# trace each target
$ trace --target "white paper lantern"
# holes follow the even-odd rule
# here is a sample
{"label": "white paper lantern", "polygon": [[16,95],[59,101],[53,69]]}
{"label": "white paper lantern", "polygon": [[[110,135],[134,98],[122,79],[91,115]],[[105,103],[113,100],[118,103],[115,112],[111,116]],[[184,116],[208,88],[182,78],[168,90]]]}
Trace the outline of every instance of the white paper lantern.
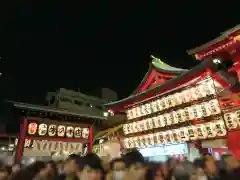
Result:
{"label": "white paper lantern", "polygon": [[183,95],[180,93],[176,93],[173,95],[175,100],[175,105],[179,105],[183,103],[182,100],[181,96]]}
{"label": "white paper lantern", "polygon": [[197,138],[200,139],[206,139],[207,137],[207,132],[206,128],[204,124],[201,124],[196,126],[197,134]]}
{"label": "white paper lantern", "polygon": [[146,105],[144,103],[141,107],[141,113],[143,116],[147,114],[146,107]]}
{"label": "white paper lantern", "polygon": [[177,110],[175,114],[175,118],[177,123],[181,123],[185,121],[184,116],[183,118],[184,110],[180,109],[178,110]]}
{"label": "white paper lantern", "polygon": [[159,133],[154,133],[154,143],[157,145],[161,143],[159,136]]}
{"label": "white paper lantern", "polygon": [[150,146],[151,144],[149,135],[144,135],[145,145],[146,146]]}
{"label": "white paper lantern", "polygon": [[55,124],[51,124],[50,126],[49,124],[48,131],[48,135],[51,136],[56,136],[57,130],[57,126]]}
{"label": "white paper lantern", "polygon": [[138,137],[133,137],[134,146],[138,148],[139,146],[140,148],[140,145],[138,141]]}
{"label": "white paper lantern", "polygon": [[166,102],[166,98],[162,98],[160,102],[161,109],[163,110],[167,108]]}
{"label": "white paper lantern", "polygon": [[84,139],[88,139],[89,135],[89,128],[82,128],[82,136]]}
{"label": "white paper lantern", "polygon": [[82,136],[82,128],[80,127],[75,127],[74,130],[74,137],[77,138],[81,138]]}
{"label": "white paper lantern", "polygon": [[159,115],[158,118],[159,116],[159,122],[160,120],[161,127],[163,127],[167,125],[165,121],[168,119],[165,119],[163,115]]}
{"label": "white paper lantern", "polygon": [[154,113],[158,111],[157,101],[153,100],[155,101],[153,101],[149,104],[151,104],[152,113],[153,111]]}
{"label": "white paper lantern", "polygon": [[218,136],[226,136],[227,133],[223,120],[217,120],[216,122],[215,120],[216,134]]}
{"label": "white paper lantern", "polygon": [[131,148],[135,148],[135,144],[133,138],[129,138],[129,147]]}
{"label": "white paper lantern", "polygon": [[124,124],[123,126],[123,130],[124,134],[126,134],[127,136],[128,132],[128,129],[127,124]]}
{"label": "white paper lantern", "polygon": [[74,128],[72,126],[68,126],[66,129],[66,137],[71,138],[73,137],[74,133]]}
{"label": "white paper lantern", "polygon": [[189,107],[187,107],[183,109],[182,112],[182,116],[183,120],[187,121],[191,119],[190,114],[191,116],[191,108]]}
{"label": "white paper lantern", "polygon": [[204,124],[206,128],[207,136],[208,138],[212,138],[216,137],[216,130],[215,123],[210,122],[205,124]]}
{"label": "white paper lantern", "polygon": [[174,103],[172,95],[168,95],[170,96],[167,96],[166,101],[166,107],[168,108],[176,106],[175,105],[175,103]]}
{"label": "white paper lantern", "polygon": [[194,126],[189,126],[188,129],[188,135],[190,140],[196,140],[198,136],[196,129],[196,127]]}
{"label": "white paper lantern", "polygon": [[167,136],[168,140],[167,138],[168,143],[173,143],[174,141],[173,132],[170,130],[166,132]]}
{"label": "white paper lantern", "polygon": [[133,132],[134,133],[138,132],[137,131],[137,124],[138,123],[135,122],[131,123]]}
{"label": "white paper lantern", "polygon": [[192,111],[194,119],[196,119],[197,117],[197,119],[202,117],[201,110],[199,105],[192,105],[194,106],[190,106],[192,107]]}
{"label": "white paper lantern", "polygon": [[192,97],[191,90],[189,89],[187,89],[183,91],[182,94],[183,95],[186,102],[188,102],[192,101]]}
{"label": "white paper lantern", "polygon": [[163,114],[162,116],[164,124],[166,125],[172,125],[170,124],[169,124],[168,117],[170,115],[166,114]]}
{"label": "white paper lantern", "polygon": [[239,110],[235,112],[235,120],[238,124],[240,127],[240,110]]}
{"label": "white paper lantern", "polygon": [[159,138],[160,144],[165,144],[166,142],[165,132],[159,132]]}
{"label": "white paper lantern", "polygon": [[139,107],[136,107],[136,117],[141,117],[142,116],[141,107],[137,106]]}
{"label": "white paper lantern", "polygon": [[173,140],[174,142],[178,142],[182,140],[181,139],[179,135],[179,130],[178,129],[174,129],[172,132],[173,136]]}
{"label": "white paper lantern", "polygon": [[124,144],[125,148],[129,149],[130,148],[129,139],[130,138],[125,138],[124,140]]}
{"label": "white paper lantern", "polygon": [[132,108],[132,115],[133,119],[137,117],[137,113],[136,108]]}
{"label": "white paper lantern", "polygon": [[130,109],[126,111],[127,119],[130,119],[128,120],[133,119],[132,110]]}
{"label": "white paper lantern", "polygon": [[152,104],[148,103],[146,105],[146,114],[151,114],[152,112],[151,105]]}
{"label": "white paper lantern", "polygon": [[154,126],[152,118],[148,118],[150,119],[147,119],[147,129],[150,130],[154,128]]}
{"label": "white paper lantern", "polygon": [[174,124],[174,116],[173,112],[171,112],[167,114],[168,118],[167,116],[167,124],[170,125]]}
{"label": "white paper lantern", "polygon": [[150,141],[150,145],[154,146],[155,145],[154,140],[154,135],[152,134],[147,135],[149,136]]}
{"label": "white paper lantern", "polygon": [[48,128],[47,124],[41,124],[39,125],[38,134],[41,136],[45,136],[47,134],[47,130]]}
{"label": "white paper lantern", "polygon": [[159,112],[160,111],[164,110],[163,109],[163,107],[161,105],[161,99],[157,99],[156,101]]}
{"label": "white paper lantern", "polygon": [[231,130],[232,129],[236,129],[238,126],[238,122],[237,122],[235,117],[235,113],[231,112],[232,113],[228,113],[224,114],[224,119],[226,123],[227,127],[227,128]]}
{"label": "white paper lantern", "polygon": [[206,117],[211,115],[211,109],[209,107],[208,103],[201,103],[200,105],[201,113],[203,117]]}
{"label": "white paper lantern", "polygon": [[185,127],[183,127],[179,129],[179,135],[181,139],[181,141],[183,141],[184,142],[189,140],[188,129]]}
{"label": "white paper lantern", "polygon": [[221,110],[219,106],[219,103],[217,99],[216,99],[209,101],[209,104],[211,108],[211,114],[213,115],[222,113],[221,112]]}
{"label": "white paper lantern", "polygon": [[142,136],[137,137],[140,139],[140,147],[145,147],[146,146],[145,143],[145,138],[146,137]]}

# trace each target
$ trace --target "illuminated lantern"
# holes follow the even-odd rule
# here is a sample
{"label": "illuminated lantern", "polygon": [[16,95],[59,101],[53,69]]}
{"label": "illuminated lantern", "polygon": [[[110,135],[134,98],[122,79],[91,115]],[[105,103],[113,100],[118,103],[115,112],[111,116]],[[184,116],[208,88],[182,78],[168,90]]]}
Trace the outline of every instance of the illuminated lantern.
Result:
{"label": "illuminated lantern", "polygon": [[137,117],[137,113],[136,108],[132,108],[132,111],[133,119]]}
{"label": "illuminated lantern", "polygon": [[170,125],[174,124],[174,116],[173,112],[169,112],[171,113],[167,114],[168,118],[167,116],[167,124]]}
{"label": "illuminated lantern", "polygon": [[159,136],[159,133],[154,133],[154,144],[155,144],[157,145],[161,143]]}
{"label": "illuminated lantern", "polygon": [[184,114],[184,110],[180,109],[181,110],[177,110],[175,114],[176,123],[181,123],[185,121],[183,116],[182,115]]}
{"label": "illuminated lantern", "polygon": [[30,123],[28,126],[28,133],[29,135],[33,135],[36,134],[38,126],[37,123]]}
{"label": "illuminated lantern", "polygon": [[137,121],[139,122],[136,122],[136,129],[137,131],[135,132],[141,132],[142,131],[141,127],[140,123],[141,125],[141,121]]}
{"label": "illuminated lantern", "polygon": [[237,120],[236,122],[235,114],[231,112],[232,113],[228,113],[224,114],[224,119],[226,123],[227,128],[231,130],[232,129],[236,129],[238,125]]}
{"label": "illuminated lantern", "polygon": [[133,118],[132,112],[133,111],[129,109],[129,110],[126,111],[127,119],[129,119],[129,120]]}
{"label": "illuminated lantern", "polygon": [[151,108],[153,112],[157,112],[158,110],[157,101],[153,101],[149,104],[151,104]]}
{"label": "illuminated lantern", "polygon": [[129,133],[133,133],[132,126],[132,124],[130,123],[128,124],[127,125],[128,133],[131,134]]}
{"label": "illuminated lantern", "polygon": [[174,141],[174,139],[173,132],[169,130],[169,131],[166,132],[167,135],[168,133],[168,143],[173,143]]}
{"label": "illuminated lantern", "polygon": [[180,93],[176,93],[173,95],[175,100],[175,105],[179,105],[183,103],[181,98],[182,94]]}
{"label": "illuminated lantern", "polygon": [[141,107],[136,107],[136,117],[141,117],[142,115],[141,111]]}
{"label": "illuminated lantern", "polygon": [[235,119],[236,121],[239,125],[240,127],[240,110],[239,110],[235,112]]}
{"label": "illuminated lantern", "polygon": [[135,144],[133,140],[133,138],[129,138],[129,147],[131,148],[135,148]]}
{"label": "illuminated lantern", "polygon": [[82,129],[79,127],[75,127],[74,130],[74,137],[77,138],[81,138],[82,134]]}
{"label": "illuminated lantern", "polygon": [[157,99],[156,102],[157,106],[159,111],[163,110],[162,106],[161,105],[161,99]]}
{"label": "illuminated lantern", "polygon": [[159,119],[158,116],[156,116],[152,118],[154,126],[154,128],[156,128],[161,127],[159,123]]}
{"label": "illuminated lantern", "polygon": [[134,147],[140,147],[140,144],[138,142],[138,137],[133,137]]}
{"label": "illuminated lantern", "polygon": [[74,128],[71,126],[67,126],[66,131],[66,137],[71,138],[73,137],[74,133]]}
{"label": "illuminated lantern", "polygon": [[128,134],[128,129],[127,124],[124,124],[123,126],[123,130],[124,134]]}
{"label": "illuminated lantern", "polygon": [[201,113],[203,117],[206,117],[211,115],[211,111],[208,105],[208,103],[201,103],[200,105]]}
{"label": "illuminated lantern", "polygon": [[165,144],[166,143],[165,134],[164,132],[159,132],[158,136],[159,134],[159,138],[160,144]]}
{"label": "illuminated lantern", "polygon": [[213,115],[221,113],[221,109],[220,109],[218,100],[216,99],[209,101],[209,103],[211,110],[211,114]]}
{"label": "illuminated lantern", "polygon": [[184,108],[182,112],[182,116],[183,120],[185,120],[186,121],[191,119],[190,115],[191,111],[191,108],[189,107],[185,107],[187,108]]}
{"label": "illuminated lantern", "polygon": [[197,134],[195,126],[189,126],[188,129],[188,135],[190,140],[196,140],[197,138]]}
{"label": "illuminated lantern", "polygon": [[141,113],[143,116],[147,114],[146,107],[146,105],[144,103],[141,107]]}
{"label": "illuminated lantern", "polygon": [[205,125],[201,124],[202,125],[198,125],[196,126],[197,134],[198,139],[206,139],[207,137],[207,131]]}
{"label": "illuminated lantern", "polygon": [[173,98],[170,94],[168,97],[167,95],[166,102],[166,108],[169,108],[175,106],[175,104],[173,100]]}
{"label": "illuminated lantern", "polygon": [[216,94],[214,84],[213,79],[211,79],[207,81],[206,84],[206,86],[209,88],[206,88],[207,95],[211,95]]}
{"label": "illuminated lantern", "polygon": [[125,148],[129,149],[130,148],[129,139],[130,138],[125,138],[124,140],[124,144]]}
{"label": "illuminated lantern", "polygon": [[147,126],[148,124],[147,129],[149,130],[154,128],[154,126],[152,118],[148,118],[150,119],[147,119]]}
{"label": "illuminated lantern", "polygon": [[28,148],[31,147],[31,141],[32,143],[31,139],[25,139],[24,144],[24,148]]}
{"label": "illuminated lantern", "polygon": [[147,146],[151,145],[150,142],[151,144],[150,139],[149,135],[144,135],[145,142],[145,146]]}
{"label": "illuminated lantern", "polygon": [[50,126],[49,124],[48,131],[48,135],[51,136],[56,136],[57,130],[57,126],[55,124],[51,124]]}
{"label": "illuminated lantern", "polygon": [[227,133],[223,120],[217,120],[216,122],[215,120],[216,134],[218,136],[225,136]]}
{"label": "illuminated lantern", "polygon": [[83,128],[82,131],[82,136],[84,139],[88,139],[89,135],[89,128]]}
{"label": "illuminated lantern", "polygon": [[206,130],[207,136],[208,138],[212,138],[216,137],[216,131],[215,124],[210,122],[205,124],[204,123]]}
{"label": "illuminated lantern", "polygon": [[165,119],[163,115],[158,116],[159,118],[159,120],[162,126],[160,127],[163,127],[167,125],[167,123],[165,121],[168,119]]}
{"label": "illuminated lantern", "polygon": [[167,108],[166,103],[166,99],[164,98],[162,98],[160,102],[161,109],[163,110]]}
{"label": "illuminated lantern", "polygon": [[195,89],[195,93],[197,94],[195,94],[198,100],[199,99],[203,97],[203,95],[201,89],[199,86],[196,86]]}
{"label": "illuminated lantern", "polygon": [[199,105],[193,105],[192,108],[192,112],[195,120],[195,118],[201,118],[202,116],[201,112],[200,107]]}
{"label": "illuminated lantern", "polygon": [[152,112],[151,108],[151,104],[149,103],[147,103],[146,106],[146,112],[147,114],[151,114]]}
{"label": "illuminated lantern", "polygon": [[173,142],[179,142],[180,140],[179,134],[179,130],[177,129],[176,129],[172,131],[173,138]]}
{"label": "illuminated lantern", "polygon": [[137,124],[138,123],[134,122],[130,124],[132,124],[132,128],[134,134],[135,133],[137,132]]}
{"label": "illuminated lantern", "polygon": [[141,120],[143,121],[138,121],[141,132],[142,131],[146,130],[145,124],[145,120]]}
{"label": "illuminated lantern", "polygon": [[151,145],[153,146],[154,144],[154,135],[152,134],[147,135],[149,136],[150,144]]}
{"label": "illuminated lantern", "polygon": [[65,135],[66,127],[62,125],[60,125],[59,124],[58,129],[57,135],[60,137],[64,137]]}
{"label": "illuminated lantern", "polygon": [[140,141],[140,147],[142,147],[146,146],[145,141],[145,140],[144,136],[141,136],[139,137]]}
{"label": "illuminated lantern", "polygon": [[183,91],[182,94],[183,95],[186,102],[188,102],[192,101],[191,93],[190,89],[187,89]]}
{"label": "illuminated lantern", "polygon": [[164,124],[166,125],[170,125],[168,123],[168,114],[163,114],[162,116]]}
{"label": "illuminated lantern", "polygon": [[179,135],[181,139],[181,141],[183,141],[184,142],[189,140],[188,129],[185,127],[183,127],[179,129]]}
{"label": "illuminated lantern", "polygon": [[48,128],[47,124],[41,124],[39,125],[38,134],[41,136],[45,136],[47,133],[47,128]]}

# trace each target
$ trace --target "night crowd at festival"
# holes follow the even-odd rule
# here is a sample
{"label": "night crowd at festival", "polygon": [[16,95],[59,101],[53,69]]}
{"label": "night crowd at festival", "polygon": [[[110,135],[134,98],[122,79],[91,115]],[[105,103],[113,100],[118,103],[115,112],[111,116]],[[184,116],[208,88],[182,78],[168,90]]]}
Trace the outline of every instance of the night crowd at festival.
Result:
{"label": "night crowd at festival", "polygon": [[19,164],[15,164],[11,166],[6,166],[3,162],[1,165],[0,180],[104,180],[178,180],[223,180],[227,179],[236,180],[240,180],[240,162],[232,155],[223,155],[222,160],[216,160],[209,154],[203,154],[202,157],[191,162],[186,159],[180,161],[170,157],[166,162],[160,163],[146,162],[141,154],[136,149],[130,152],[117,159],[111,159],[107,157],[99,158],[95,153],[89,153],[83,157],[73,154],[68,157],[65,161],[50,161],[46,162],[40,161],[33,162],[27,165]]}

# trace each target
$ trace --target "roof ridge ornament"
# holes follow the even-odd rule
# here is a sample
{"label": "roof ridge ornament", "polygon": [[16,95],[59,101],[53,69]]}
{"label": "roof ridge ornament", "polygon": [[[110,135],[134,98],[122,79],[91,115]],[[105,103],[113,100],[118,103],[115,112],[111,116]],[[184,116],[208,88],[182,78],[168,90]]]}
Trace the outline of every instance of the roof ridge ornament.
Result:
{"label": "roof ridge ornament", "polygon": [[165,65],[167,65],[167,64],[163,62],[160,58],[155,57],[155,56],[152,55],[150,56],[152,59],[153,64],[155,62]]}

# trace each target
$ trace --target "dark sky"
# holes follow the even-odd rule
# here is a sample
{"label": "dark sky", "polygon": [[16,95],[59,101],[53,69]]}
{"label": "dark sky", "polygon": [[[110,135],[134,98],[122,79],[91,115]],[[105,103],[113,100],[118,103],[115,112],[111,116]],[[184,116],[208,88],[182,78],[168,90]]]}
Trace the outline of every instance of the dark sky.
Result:
{"label": "dark sky", "polygon": [[106,3],[102,1],[95,3],[82,3],[83,1],[75,1],[79,3],[62,3],[55,1],[51,3],[36,2],[32,5],[21,2],[1,6],[0,46],[0,71],[5,74],[0,78],[0,98],[39,103],[43,99],[46,92],[62,87],[80,89],[85,92],[92,92],[99,88],[104,87],[112,88],[122,97],[128,96],[139,84],[148,69],[151,54],[157,56],[170,65],[182,68],[190,68],[197,63],[194,59],[186,54],[186,50],[194,47],[217,37],[219,33],[232,27],[240,22],[237,14],[238,10],[233,7],[225,8],[226,4],[209,4],[198,4],[194,1],[185,2],[181,1],[159,1],[155,3],[148,2],[126,3],[113,1]]}

